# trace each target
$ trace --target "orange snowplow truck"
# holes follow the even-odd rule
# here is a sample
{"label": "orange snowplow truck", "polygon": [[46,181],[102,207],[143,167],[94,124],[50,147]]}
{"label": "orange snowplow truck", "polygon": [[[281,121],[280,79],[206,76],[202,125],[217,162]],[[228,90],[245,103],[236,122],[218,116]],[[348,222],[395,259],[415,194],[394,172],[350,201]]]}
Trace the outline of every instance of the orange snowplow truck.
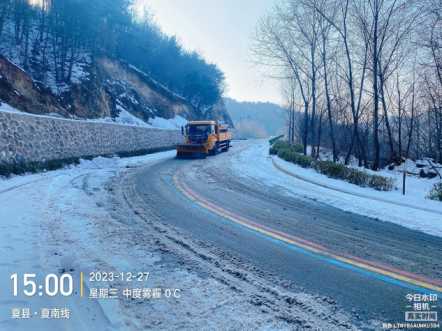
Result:
{"label": "orange snowplow truck", "polygon": [[230,147],[230,143],[232,137],[227,125],[221,124],[216,121],[208,120],[206,121],[191,121],[186,126],[181,128],[185,139],[185,143],[177,146],[177,158],[184,158],[199,157],[204,158],[208,155],[215,155],[222,151],[228,151]]}

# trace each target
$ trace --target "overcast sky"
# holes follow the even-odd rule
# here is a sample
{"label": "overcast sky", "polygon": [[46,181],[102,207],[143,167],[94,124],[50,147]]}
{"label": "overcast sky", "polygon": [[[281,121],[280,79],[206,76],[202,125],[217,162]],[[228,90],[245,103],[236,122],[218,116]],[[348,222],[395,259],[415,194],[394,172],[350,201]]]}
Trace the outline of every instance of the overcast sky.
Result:
{"label": "overcast sky", "polygon": [[227,95],[241,101],[269,101],[278,103],[282,102],[279,83],[266,77],[262,68],[256,66],[251,59],[250,48],[257,21],[272,8],[276,0],[135,0],[140,11],[143,6],[147,6],[153,14],[156,21],[167,34],[176,35],[185,48],[198,51],[210,62],[217,64],[225,74],[228,87]]}

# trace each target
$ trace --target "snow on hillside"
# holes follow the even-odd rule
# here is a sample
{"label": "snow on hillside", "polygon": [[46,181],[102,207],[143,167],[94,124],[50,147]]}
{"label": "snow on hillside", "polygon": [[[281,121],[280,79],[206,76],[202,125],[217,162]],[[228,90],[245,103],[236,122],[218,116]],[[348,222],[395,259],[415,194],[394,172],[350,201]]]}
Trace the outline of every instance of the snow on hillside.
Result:
{"label": "snow on hillside", "polygon": [[165,119],[160,117],[156,117],[150,120],[150,121],[148,125],[152,128],[157,128],[171,130],[179,130],[182,126],[186,125],[187,121],[186,119],[178,115],[171,119]]}
{"label": "snow on hillside", "polygon": [[8,104],[0,101],[0,111],[6,112],[19,113],[21,112]]}
{"label": "snow on hillside", "polygon": [[186,119],[178,115],[170,119],[166,119],[161,117],[157,117],[150,119],[148,123],[137,117],[129,112],[119,105],[117,105],[117,108],[120,112],[118,116],[114,119],[108,118],[103,120],[106,122],[115,122],[121,124],[129,125],[140,126],[148,128],[152,128],[170,130],[180,130],[181,126],[186,125],[187,121]]}
{"label": "snow on hillside", "polygon": [[[148,123],[130,113],[122,107],[117,105],[120,112],[118,116],[114,119],[110,118],[91,119],[85,120],[90,122],[107,123],[115,123],[119,124],[159,129],[168,130],[180,130],[181,126],[186,125],[187,121],[184,117],[178,115],[171,119],[167,119],[159,117],[152,118]],[[7,112],[27,114],[18,110],[6,103],[0,101],[0,111]],[[54,117],[61,118],[58,116],[52,116],[55,114],[50,114],[46,115],[34,115],[32,116]]]}
{"label": "snow on hillside", "polygon": [[122,106],[117,105],[117,109],[121,110],[120,111],[119,116],[115,118],[115,122],[122,124],[131,125],[133,125],[147,127],[147,123],[135,116],[130,113],[126,110],[121,107]]}
{"label": "snow on hillside", "polygon": [[149,82],[173,97],[182,101],[187,101],[184,97],[175,92],[171,90],[167,87],[154,79],[149,75],[135,66],[131,64],[128,67],[137,73],[145,79],[149,81]]}
{"label": "snow on hillside", "polygon": [[186,119],[178,115],[171,119],[167,119],[159,117],[151,118],[148,123],[137,117],[121,107],[118,106],[120,111],[119,115],[114,119],[108,118],[89,120],[94,122],[115,123],[127,125],[138,126],[147,128],[151,128],[169,130],[178,130],[187,123]]}
{"label": "snow on hillside", "polygon": [[233,167],[240,176],[256,178],[273,186],[283,188],[286,194],[322,202],[340,209],[394,223],[430,234],[442,237],[442,203],[425,198],[432,187],[439,179],[425,179],[412,176],[407,177],[407,188],[405,197],[401,193],[400,186],[402,175],[399,171],[382,171],[381,174],[395,178],[398,189],[390,192],[382,192],[369,188],[360,187],[341,180],[333,179],[318,173],[312,169],[306,169],[278,158],[273,159],[282,168],[297,176],[297,178],[288,175],[275,168],[268,153],[269,146],[267,141],[255,142],[253,147],[235,156],[233,163]]}
{"label": "snow on hillside", "polygon": [[[56,79],[56,74],[53,65],[47,66],[47,71],[44,72],[39,69],[41,64],[47,61],[47,54],[44,56],[40,50],[31,49],[32,51],[28,62],[33,63],[38,63],[35,70],[31,65],[28,70],[24,70],[24,61],[23,52],[17,44],[15,37],[15,25],[9,21],[4,25],[0,41],[0,54],[4,56],[12,63],[23,71],[27,72],[35,82],[39,82],[46,86],[56,95],[60,95],[65,92],[69,91],[71,84],[77,84],[89,79],[89,75],[88,68],[92,62],[90,54],[88,52],[82,51],[76,56],[76,59],[72,66],[71,80],[69,84],[62,82],[58,82]],[[31,44],[37,41],[39,37],[39,26],[32,24],[30,30]]]}

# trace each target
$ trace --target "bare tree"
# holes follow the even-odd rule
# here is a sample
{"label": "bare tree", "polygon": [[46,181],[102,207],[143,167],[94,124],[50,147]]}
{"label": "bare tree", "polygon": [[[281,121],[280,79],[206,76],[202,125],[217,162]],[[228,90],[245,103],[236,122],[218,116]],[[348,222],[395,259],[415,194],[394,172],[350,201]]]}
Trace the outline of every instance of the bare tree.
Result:
{"label": "bare tree", "polygon": [[365,56],[363,64],[362,74],[360,78],[360,89],[359,100],[356,102],[356,93],[354,71],[354,53],[351,49],[351,39],[349,31],[350,17],[350,0],[339,2],[331,2],[331,6],[337,8],[337,9],[328,10],[339,15],[331,16],[325,12],[327,7],[322,8],[318,6],[315,7],[316,11],[333,27],[340,37],[344,46],[346,62],[346,71],[344,77],[347,82],[350,99],[350,104],[353,121],[353,131],[345,162],[348,163],[356,141],[360,149],[363,151],[364,147],[361,143],[358,129],[360,113],[360,105],[365,78],[366,60],[367,49],[364,52]]}
{"label": "bare tree", "polygon": [[[290,103],[298,105],[303,109],[304,117],[295,127],[290,123],[290,138],[300,135],[306,154],[308,145],[312,145],[312,156],[318,156],[320,146],[330,148],[335,162],[339,162],[339,155],[345,155],[344,161],[347,165],[355,156],[360,164],[376,170],[390,161],[400,162],[402,157],[434,156],[440,159],[441,131],[441,40],[441,0],[311,0],[281,0],[280,4],[260,25],[257,31],[255,54],[260,62],[279,72],[279,78],[296,81],[296,90]],[[330,138],[326,141],[321,141],[325,134]]]}
{"label": "bare tree", "polygon": [[255,44],[252,50],[258,62],[270,66],[278,71],[281,79],[291,79],[297,83],[298,87],[297,91],[302,99],[304,111],[304,121],[302,137],[304,149],[304,154],[307,154],[307,149],[309,133],[309,114],[310,100],[309,95],[310,87],[308,77],[302,67],[303,58],[295,56],[293,47],[289,42],[290,38],[278,15],[281,12],[276,8],[274,16],[267,17],[260,22],[255,39]]}
{"label": "bare tree", "polygon": [[5,22],[9,14],[11,7],[11,0],[5,0],[0,3],[0,37],[1,37],[3,30]]}

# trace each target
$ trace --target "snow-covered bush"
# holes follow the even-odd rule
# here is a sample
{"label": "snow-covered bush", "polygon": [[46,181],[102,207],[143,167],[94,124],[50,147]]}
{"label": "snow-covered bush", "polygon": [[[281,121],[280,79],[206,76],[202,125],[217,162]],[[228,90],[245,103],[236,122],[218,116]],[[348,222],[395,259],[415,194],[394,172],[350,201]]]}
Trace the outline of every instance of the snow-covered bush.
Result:
{"label": "snow-covered bush", "polygon": [[303,155],[304,154],[295,153],[296,156],[294,162],[304,168],[306,168],[311,167],[314,161],[311,157]]}
{"label": "snow-covered bush", "polygon": [[290,145],[291,146],[288,142],[280,140],[270,140],[270,145],[271,145],[270,149],[270,153],[274,155],[277,154],[278,151],[282,149],[290,149]]}
{"label": "snow-covered bush", "polygon": [[394,183],[393,179],[387,177],[376,175],[369,175],[369,179],[368,186],[380,191],[390,191],[394,188]]}
{"label": "snow-covered bush", "polygon": [[365,171],[353,168],[348,167],[342,164],[331,162],[333,161],[315,161],[314,167],[317,171],[329,177],[338,179],[342,179],[353,184],[364,187],[368,186],[381,191],[389,191],[393,189],[394,183],[392,179],[390,178],[377,175],[371,175]]}
{"label": "snow-covered bush", "polygon": [[303,146],[299,144],[291,144],[285,141],[273,139],[269,141],[271,146],[270,149],[269,153],[272,155],[276,155],[277,154],[279,150],[286,149],[298,153],[303,153]]}
{"label": "snow-covered bush", "polygon": [[347,177],[347,168],[344,164],[335,163],[331,161],[317,161],[314,166],[317,171],[328,176],[332,178],[338,178],[343,179]]}
{"label": "snow-covered bush", "polygon": [[303,149],[301,145],[293,145],[288,143],[284,141],[278,140],[273,143],[269,150],[269,154],[273,155],[277,155],[281,158],[289,162],[291,162],[301,166],[305,168],[311,167],[314,161],[311,157],[301,154]]}
{"label": "snow-covered bush", "polygon": [[280,139],[284,137],[284,135],[279,135],[279,136],[271,138],[269,141],[270,145],[272,145],[276,142],[282,140]]}
{"label": "snow-covered bush", "polygon": [[315,160],[308,156],[302,154],[303,149],[302,145],[293,145],[281,140],[277,140],[272,143],[268,154],[276,155],[280,158],[298,165],[304,168],[313,168],[320,173],[332,178],[341,179],[353,184],[363,187],[370,187],[380,191],[391,191],[394,187],[394,180],[383,176],[370,174],[366,171],[348,167],[343,164],[330,161]]}
{"label": "snow-covered bush", "polygon": [[369,179],[370,175],[366,172],[351,168],[348,168],[348,172],[346,177],[348,182],[362,187],[366,186],[369,181]]}
{"label": "snow-covered bush", "polygon": [[312,166],[313,159],[311,157],[300,154],[296,152],[292,149],[287,148],[285,149],[280,149],[277,154],[279,157],[285,160],[296,164],[301,166],[302,167],[307,168]]}
{"label": "snow-covered bush", "polygon": [[277,155],[281,158],[287,161],[292,162],[293,162],[295,157],[295,153],[291,150],[288,148],[281,148],[277,150]]}
{"label": "snow-covered bush", "polygon": [[428,198],[433,200],[442,201],[442,182],[439,182],[434,185],[432,189],[428,195]]}
{"label": "snow-covered bush", "polygon": [[279,150],[287,148],[286,147],[285,142],[281,141],[277,140],[279,141],[272,142],[274,143],[270,142],[271,146],[269,150],[269,154],[271,155],[275,155],[277,154]]}
{"label": "snow-covered bush", "polygon": [[295,144],[291,146],[293,147],[291,148],[293,148],[295,152],[299,153],[303,153],[303,146],[299,144]]}

